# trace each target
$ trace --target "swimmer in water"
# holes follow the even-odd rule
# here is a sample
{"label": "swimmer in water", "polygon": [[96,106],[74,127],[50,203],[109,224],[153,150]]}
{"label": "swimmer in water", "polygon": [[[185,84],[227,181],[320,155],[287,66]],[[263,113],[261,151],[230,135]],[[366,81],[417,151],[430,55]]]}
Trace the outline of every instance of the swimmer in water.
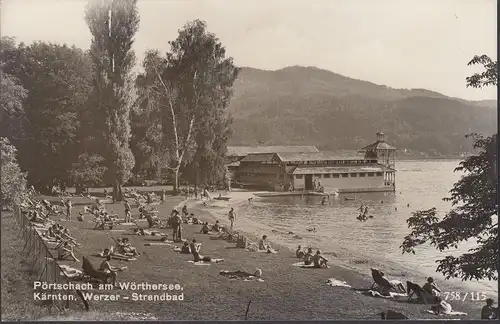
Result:
{"label": "swimmer in water", "polygon": [[325,205],[327,201],[326,197],[323,197],[321,204],[324,205]]}

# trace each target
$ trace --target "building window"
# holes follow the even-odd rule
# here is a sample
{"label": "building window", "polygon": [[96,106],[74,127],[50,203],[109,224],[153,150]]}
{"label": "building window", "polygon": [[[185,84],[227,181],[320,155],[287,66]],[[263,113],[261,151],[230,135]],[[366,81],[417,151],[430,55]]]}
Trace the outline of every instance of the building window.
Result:
{"label": "building window", "polygon": [[360,178],[361,177],[365,177],[367,175],[364,173],[359,173]]}
{"label": "building window", "polygon": [[377,171],[376,176],[383,176],[383,172],[378,172]]}
{"label": "building window", "polygon": [[349,174],[347,173],[342,173],[342,177],[345,178],[349,176]]}
{"label": "building window", "polygon": [[331,175],[329,174],[323,174],[323,178],[330,178]]}
{"label": "building window", "polygon": [[319,178],[321,178],[321,174],[315,174],[314,177]]}
{"label": "building window", "polygon": [[357,173],[352,173],[351,172],[350,177],[357,177]]}
{"label": "building window", "polygon": [[375,174],[373,172],[369,172],[368,175],[368,177],[373,177]]}
{"label": "building window", "polygon": [[295,177],[297,179],[302,179],[303,177],[304,176],[300,174],[296,174]]}
{"label": "building window", "polygon": [[332,174],[332,178],[339,178],[339,174]]}

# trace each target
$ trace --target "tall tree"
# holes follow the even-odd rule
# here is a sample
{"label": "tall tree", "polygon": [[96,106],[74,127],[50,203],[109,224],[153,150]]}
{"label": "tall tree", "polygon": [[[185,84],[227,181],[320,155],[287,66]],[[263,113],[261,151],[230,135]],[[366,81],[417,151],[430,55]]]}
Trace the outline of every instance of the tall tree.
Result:
{"label": "tall tree", "polygon": [[90,1],[86,9],[85,19],[92,35],[91,54],[94,65],[94,88],[96,101],[95,114],[104,122],[95,125],[94,131],[103,135],[102,139],[105,144],[101,153],[105,159],[107,169],[106,182],[112,184],[114,188],[115,201],[123,200],[122,187],[130,178],[135,161],[129,145],[131,137],[130,113],[133,102],[131,96],[134,81],[132,71],[135,64],[135,55],[132,49],[135,34],[139,25],[139,16],[135,0],[96,0]]}
{"label": "tall tree", "polygon": [[2,55],[3,68],[6,73],[12,74],[27,91],[27,95],[24,101],[24,116],[22,126],[23,133],[20,139],[14,139],[15,144],[19,151],[20,162],[22,169],[28,171],[28,179],[39,191],[47,192],[54,183],[64,185],[68,180],[72,164],[77,157],[78,143],[78,130],[80,126],[80,113],[84,110],[90,90],[90,62],[83,51],[74,47],[38,42],[27,47],[21,44],[15,49],[11,49],[7,55]]}
{"label": "tall tree", "polygon": [[[462,280],[481,279],[498,280],[498,257],[499,253],[498,244],[498,180],[496,163],[498,156],[498,138],[497,134],[486,138],[477,134],[472,134],[474,146],[478,153],[465,159],[455,170],[465,172],[464,176],[458,181],[450,191],[451,196],[443,200],[451,201],[453,208],[441,220],[438,216],[435,208],[427,210],[414,212],[407,221],[412,233],[405,238],[401,246],[403,253],[415,253],[415,247],[424,244],[429,244],[435,247],[441,252],[453,247],[457,248],[461,241],[474,240],[478,243],[476,247],[458,257],[448,256],[439,261],[437,270],[443,273],[447,278],[459,276]],[[475,57],[468,65],[481,64],[487,71],[467,78],[467,86],[479,88],[486,86],[496,86],[498,82],[497,63],[484,55]]]}
{"label": "tall tree", "polygon": [[[179,181],[179,170],[193,159],[197,152],[197,148],[204,150],[211,147],[217,138],[221,147],[225,146],[227,136],[222,135],[223,130],[215,128],[222,125],[226,126],[229,121],[226,109],[232,94],[232,86],[237,76],[239,70],[234,66],[232,58],[225,58],[225,49],[216,36],[206,31],[206,22],[196,20],[186,24],[180,31],[176,40],[170,42],[170,51],[162,58],[156,50],[148,52],[143,63],[145,71],[138,79],[137,83],[143,104],[155,112],[156,120],[161,129],[162,142],[165,146],[164,151],[169,151],[169,168],[174,172],[174,191],[178,191]],[[211,132],[202,136],[203,132],[209,128]],[[224,153],[224,148],[213,152]]]}

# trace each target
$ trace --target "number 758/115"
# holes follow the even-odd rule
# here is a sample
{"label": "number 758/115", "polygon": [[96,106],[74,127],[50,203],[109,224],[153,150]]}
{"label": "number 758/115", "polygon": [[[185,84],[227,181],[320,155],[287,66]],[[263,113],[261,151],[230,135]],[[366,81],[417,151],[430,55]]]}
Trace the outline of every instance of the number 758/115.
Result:
{"label": "number 758/115", "polygon": [[486,300],[487,296],[484,292],[466,292],[462,293],[458,292],[444,292],[443,295],[444,295],[444,299],[448,301],[468,301],[466,300],[475,301],[482,301]]}

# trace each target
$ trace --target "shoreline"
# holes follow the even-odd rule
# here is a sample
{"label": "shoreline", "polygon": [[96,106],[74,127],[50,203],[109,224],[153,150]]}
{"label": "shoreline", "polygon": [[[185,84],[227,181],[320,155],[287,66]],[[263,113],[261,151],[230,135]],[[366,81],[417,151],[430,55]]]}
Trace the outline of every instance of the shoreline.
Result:
{"label": "shoreline", "polygon": [[[260,198],[250,191],[235,191],[225,194],[233,199],[229,201],[210,201],[209,206],[203,206],[203,202],[196,200],[190,200],[186,203],[189,208],[195,209],[203,214],[207,214],[213,221],[218,220],[223,225],[229,225],[227,214],[230,208],[233,207],[236,213],[236,217],[234,230],[247,236],[252,242],[257,243],[262,235],[267,235],[269,243],[281,251],[284,250],[294,254],[297,246],[301,244],[303,249],[307,247],[298,240],[292,243],[285,240],[278,235],[283,233],[276,232],[276,228],[266,224],[260,223],[244,218],[244,212],[246,208],[250,206],[248,202],[248,198]],[[324,255],[328,256],[330,267],[334,269],[334,273],[344,273],[340,277],[345,279],[347,273],[352,282],[348,281],[346,283],[354,287],[360,283],[371,279],[370,268],[376,268],[382,270],[391,279],[397,279],[404,283],[408,280],[418,283],[425,280],[427,276],[421,272],[414,270],[411,272],[403,266],[395,262],[388,260],[376,260],[360,253],[355,255],[351,259],[339,258],[335,252],[326,252],[322,250]],[[468,301],[451,301],[453,308],[457,310],[466,312],[469,314],[478,310],[483,306],[483,302],[467,300]],[[439,283],[439,285],[444,292],[475,292],[464,283],[460,285],[446,280]],[[356,264],[351,261],[359,261],[364,261]],[[312,248],[317,250],[318,246]],[[234,193],[237,193],[233,200]]]}

